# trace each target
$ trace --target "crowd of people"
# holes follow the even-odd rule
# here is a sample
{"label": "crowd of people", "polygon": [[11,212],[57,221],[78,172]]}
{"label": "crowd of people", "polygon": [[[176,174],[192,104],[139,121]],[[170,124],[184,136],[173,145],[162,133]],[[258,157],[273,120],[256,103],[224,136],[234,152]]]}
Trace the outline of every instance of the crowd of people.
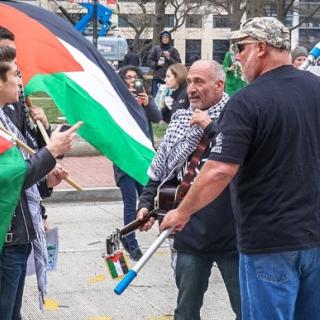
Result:
{"label": "crowd of people", "polygon": [[[166,121],[168,127],[148,170],[149,181],[144,187],[114,164],[115,180],[122,193],[124,212],[124,224],[143,218],[154,208],[157,191],[165,181],[179,188],[189,174],[195,156],[202,149],[188,182],[190,189],[177,206],[166,214],[160,225],[160,230],[174,227],[175,233],[170,237],[173,274],[178,290],[177,304],[174,313],[175,320],[200,320],[203,301],[214,262],[221,273],[236,320],[250,320],[277,319],[281,320],[318,319],[320,295],[320,220],[319,184],[320,164],[319,150],[320,122],[320,79],[311,73],[298,69],[309,54],[305,48],[299,46],[290,52],[290,34],[288,28],[273,17],[251,18],[231,34],[230,50],[226,53],[223,65],[213,60],[196,60],[189,69],[183,65],[178,51],[171,44],[171,34],[165,31],[160,34],[160,45],[152,48],[148,60],[154,72],[150,93],[147,88],[139,65],[140,61],[131,48],[124,67],[119,70],[119,75],[128,89],[136,99],[136,108],[143,108],[149,140],[154,141],[151,123]],[[47,258],[44,245],[45,211],[39,196],[49,196],[52,188],[67,176],[67,172],[56,164],[56,158],[70,149],[72,140],[80,123],[63,132],[51,132],[50,125],[42,109],[37,107],[27,108],[20,73],[17,68],[14,34],[0,26],[0,124],[38,152],[32,156],[19,149],[25,161],[27,170],[22,192],[0,256],[0,318],[4,320],[19,320],[27,262],[31,249],[41,248],[35,255],[38,285],[41,296],[45,294],[46,274],[45,267]],[[138,260],[143,256],[134,232],[122,241],[131,259]],[[41,122],[51,137],[48,145],[43,142],[31,120]],[[141,227],[141,231],[148,231],[154,224],[155,219],[151,218]]]}

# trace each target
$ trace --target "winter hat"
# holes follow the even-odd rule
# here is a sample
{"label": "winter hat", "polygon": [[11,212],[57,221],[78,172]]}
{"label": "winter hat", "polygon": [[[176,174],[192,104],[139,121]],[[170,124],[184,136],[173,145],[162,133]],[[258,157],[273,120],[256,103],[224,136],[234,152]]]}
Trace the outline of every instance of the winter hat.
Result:
{"label": "winter hat", "polygon": [[162,31],[160,34],[160,41],[162,37],[165,36],[169,37],[170,41],[171,39],[171,33],[170,32],[165,30],[166,31]]}
{"label": "winter hat", "polygon": [[292,61],[293,63],[298,57],[303,56],[308,57],[308,53],[306,49],[303,47],[299,46],[295,48],[291,51],[291,55]]}

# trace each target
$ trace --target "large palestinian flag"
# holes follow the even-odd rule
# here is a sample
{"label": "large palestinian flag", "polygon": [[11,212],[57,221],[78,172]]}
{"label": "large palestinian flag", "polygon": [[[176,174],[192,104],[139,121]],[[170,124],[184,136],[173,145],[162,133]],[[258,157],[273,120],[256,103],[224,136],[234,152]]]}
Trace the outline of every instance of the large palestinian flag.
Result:
{"label": "large palestinian flag", "polygon": [[151,143],[147,137],[146,126],[146,119],[143,111],[116,73],[89,42],[67,21],[52,13],[32,5],[10,1],[0,1],[0,24],[13,32],[16,36],[17,60],[20,69],[21,69],[27,96],[37,92],[45,92],[50,96],[72,125],[81,119],[85,123],[79,130],[79,134],[93,145],[119,167],[144,185],[147,181],[147,169],[154,154]]}
{"label": "large palestinian flag", "polygon": [[12,219],[25,178],[26,168],[25,162],[16,146],[14,146],[10,140],[10,137],[1,131],[0,132],[0,206],[0,250],[1,250]]}

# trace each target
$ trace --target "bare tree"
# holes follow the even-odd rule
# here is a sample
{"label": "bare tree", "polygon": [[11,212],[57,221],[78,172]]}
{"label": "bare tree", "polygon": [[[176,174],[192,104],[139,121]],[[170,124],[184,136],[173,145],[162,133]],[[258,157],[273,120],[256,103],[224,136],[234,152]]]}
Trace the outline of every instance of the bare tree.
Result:
{"label": "bare tree", "polygon": [[228,15],[230,20],[231,26],[231,30],[234,30],[239,29],[241,22],[242,17],[247,8],[247,1],[245,0],[210,0],[208,1],[207,1],[209,6],[216,9],[217,10],[221,9],[224,11],[219,14],[223,14],[226,12]]}
{"label": "bare tree", "polygon": [[[159,36],[160,32],[165,28],[165,18],[166,8],[174,17],[174,26],[168,29],[169,32],[174,32],[184,25],[187,15],[193,13],[195,10],[200,9],[203,4],[208,1],[202,0],[155,0],[154,11],[148,11],[146,3],[149,1],[143,0],[136,0],[135,2],[138,6],[140,10],[136,10],[134,15],[125,13],[122,13],[119,5],[117,14],[133,29],[135,33],[133,45],[140,57],[146,51],[150,49],[152,45],[159,44],[160,39]],[[151,26],[153,29],[153,39],[152,43],[145,44],[142,46],[139,40],[143,34],[145,35],[146,31],[150,29]]]}
{"label": "bare tree", "polygon": [[247,0],[247,5],[246,12],[247,18],[258,17],[265,16],[265,10],[267,2],[267,0]]}
{"label": "bare tree", "polygon": [[134,14],[121,12],[120,6],[118,4],[118,13],[117,11],[118,16],[126,22],[130,28],[134,29],[134,37],[132,45],[135,51],[141,56],[145,50],[145,44],[139,40],[148,38],[149,33],[148,30],[151,24],[151,15],[148,11],[146,5],[147,1],[143,0],[137,0],[134,2],[138,5],[138,9]]}
{"label": "bare tree", "polygon": [[160,44],[159,43],[159,36],[160,32],[164,29],[165,25],[165,10],[167,5],[167,1],[162,0],[156,0],[155,3],[155,16],[153,26],[153,38],[152,45]]}

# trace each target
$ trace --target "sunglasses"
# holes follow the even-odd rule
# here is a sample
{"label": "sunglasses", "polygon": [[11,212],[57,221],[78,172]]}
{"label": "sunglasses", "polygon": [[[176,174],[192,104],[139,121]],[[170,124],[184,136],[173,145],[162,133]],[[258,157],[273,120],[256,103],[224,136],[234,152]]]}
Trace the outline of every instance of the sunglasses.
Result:
{"label": "sunglasses", "polygon": [[242,41],[234,43],[232,49],[235,55],[236,54],[240,53],[245,49],[245,45],[249,44],[258,43],[261,41],[257,40],[249,40],[247,41]]}

